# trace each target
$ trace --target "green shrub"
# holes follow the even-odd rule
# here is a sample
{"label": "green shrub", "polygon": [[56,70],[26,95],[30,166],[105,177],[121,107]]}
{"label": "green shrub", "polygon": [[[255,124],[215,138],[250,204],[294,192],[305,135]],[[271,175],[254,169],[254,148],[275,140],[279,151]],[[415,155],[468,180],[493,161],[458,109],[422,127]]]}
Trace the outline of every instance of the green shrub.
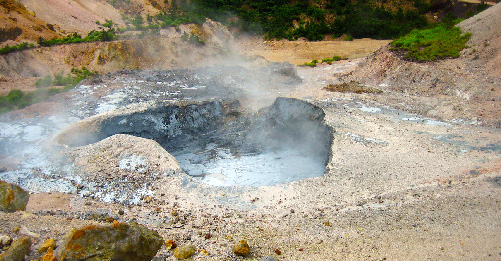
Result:
{"label": "green shrub", "polygon": [[432,61],[445,58],[455,58],[460,56],[460,51],[467,47],[466,44],[472,34],[468,33],[462,34],[460,28],[456,27],[452,27],[442,24],[432,28],[420,30],[414,30],[408,34],[397,39],[391,43],[394,49],[406,51],[405,57],[411,60],[414,60],[422,62],[428,61]]}
{"label": "green shrub", "polygon": [[48,75],[44,77],[40,79],[39,79],[35,82],[35,86],[38,88],[46,87],[51,86],[52,86],[53,80],[51,76],[49,75]]}
{"label": "green shrub", "polygon": [[[75,68],[71,68],[71,73],[64,77],[62,73],[56,74],[52,77],[48,75],[36,81],[35,86],[39,88],[35,92],[25,93],[20,90],[13,90],[4,96],[0,96],[0,113],[4,113],[16,108],[21,109],[28,106],[46,99],[52,96],[73,88],[84,79],[96,76],[97,73],[89,71],[87,68],[83,67],[81,69]],[[47,87],[49,86],[64,86],[64,88],[41,88],[42,87]]]}
{"label": "green shrub", "polygon": [[38,42],[39,46],[46,47],[57,45],[76,43],[90,42],[101,41],[111,41],[117,39],[116,30],[111,27],[115,24],[110,20],[106,20],[108,21],[102,26],[109,27],[106,31],[103,29],[99,31],[92,30],[94,31],[89,32],[87,36],[83,38],[80,34],[74,33],[63,38],[47,40],[39,36]]}
{"label": "green shrub", "polygon": [[16,89],[17,90],[11,90],[8,94],[6,98],[8,102],[12,105],[17,105],[24,95],[24,92]]}
{"label": "green shrub", "polygon": [[9,53],[14,52],[25,50],[30,48],[34,48],[34,46],[33,44],[29,44],[26,42],[25,42],[12,46],[7,45],[2,48],[0,48],[0,54],[5,54]]}
{"label": "green shrub", "polygon": [[58,74],[54,75],[54,81],[52,82],[52,86],[62,86],[73,85],[76,83],[76,79],[70,75],[67,75],[65,78],[61,72],[60,74]]}
{"label": "green shrub", "polygon": [[309,63],[307,62],[304,63],[305,66],[314,67],[316,67],[316,65],[318,62],[318,60],[314,59],[316,60],[313,60],[310,62]]}

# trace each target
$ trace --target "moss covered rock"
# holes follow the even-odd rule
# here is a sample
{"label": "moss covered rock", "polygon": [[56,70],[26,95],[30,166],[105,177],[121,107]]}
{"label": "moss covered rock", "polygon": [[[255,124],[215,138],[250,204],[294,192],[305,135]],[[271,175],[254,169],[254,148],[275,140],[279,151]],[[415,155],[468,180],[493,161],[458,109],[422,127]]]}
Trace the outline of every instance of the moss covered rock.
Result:
{"label": "moss covered rock", "polygon": [[50,248],[54,249],[56,244],[55,245],[55,240],[51,238],[48,239],[42,243],[38,249],[39,254],[40,253],[43,253],[47,251]]}
{"label": "moss covered rock", "polygon": [[0,255],[0,260],[11,260],[15,261],[19,260],[20,261],[24,260],[29,251],[29,249],[32,243],[30,237],[23,237],[13,242],[9,249]]}
{"label": "moss covered rock", "polygon": [[17,185],[8,183],[4,181],[0,180],[0,211],[9,212],[14,212],[20,210],[25,210],[29,199],[29,193]]}
{"label": "moss covered rock", "polygon": [[187,259],[193,256],[196,251],[196,248],[192,245],[187,245],[176,248],[174,251],[174,256],[178,259],[182,260]]}
{"label": "moss covered rock", "polygon": [[135,223],[129,224],[115,222],[110,226],[89,226],[79,229],[74,229],[66,235],[56,250],[56,260],[150,260],[154,257],[159,249],[163,245],[163,240],[156,231],[148,229]]}

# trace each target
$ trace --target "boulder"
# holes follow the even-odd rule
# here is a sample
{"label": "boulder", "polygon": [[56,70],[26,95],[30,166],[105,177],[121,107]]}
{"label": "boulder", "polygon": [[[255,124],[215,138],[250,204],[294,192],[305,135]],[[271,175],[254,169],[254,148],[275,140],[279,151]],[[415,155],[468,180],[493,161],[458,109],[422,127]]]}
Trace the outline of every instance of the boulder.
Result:
{"label": "boulder", "polygon": [[28,253],[30,247],[32,243],[30,237],[23,237],[13,242],[11,246],[5,252],[0,255],[0,260],[2,260],[23,261],[25,257]]}
{"label": "boulder", "polygon": [[29,199],[29,193],[17,185],[8,183],[4,181],[0,180],[0,211],[9,212],[14,212],[20,210],[25,210]]}
{"label": "boulder", "polygon": [[97,226],[93,225],[78,229],[74,229],[64,237],[64,239],[59,243],[55,253],[57,260],[151,260],[163,244],[163,239],[156,231],[150,230],[142,226],[135,223],[128,224],[115,221],[111,226]]}

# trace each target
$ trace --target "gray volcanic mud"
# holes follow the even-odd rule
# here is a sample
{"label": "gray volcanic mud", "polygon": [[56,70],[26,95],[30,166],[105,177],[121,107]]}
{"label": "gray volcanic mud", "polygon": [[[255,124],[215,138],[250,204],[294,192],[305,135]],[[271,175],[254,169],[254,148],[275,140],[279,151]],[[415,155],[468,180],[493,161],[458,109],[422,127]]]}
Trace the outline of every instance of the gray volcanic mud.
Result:
{"label": "gray volcanic mud", "polygon": [[201,178],[203,182],[218,186],[228,186],[235,185],[250,186],[273,185],[323,175],[329,159],[332,136],[331,128],[322,123],[325,115],[321,108],[300,100],[289,98],[277,98],[271,107],[262,109],[258,112],[247,114],[243,112],[239,102],[235,100],[231,101],[218,100],[195,103],[177,103],[152,106],[149,109],[115,114],[102,118],[96,117],[96,127],[92,130],[76,131],[70,127],[65,133],[60,134],[59,142],[73,147],[88,145],[118,134],[125,134],[153,140],[157,142],[176,158],[187,173],[192,176]]}
{"label": "gray volcanic mud", "polygon": [[79,95],[72,95],[72,101],[68,105],[72,108],[72,113],[84,118],[132,104],[143,102],[158,101],[174,102],[179,101],[205,101],[211,99],[237,99],[249,109],[257,109],[270,105],[276,97],[280,96],[280,91],[286,91],[301,83],[301,79],[296,75],[295,68],[287,63],[273,63],[263,67],[261,66],[247,68],[240,66],[213,66],[194,69],[182,69],[159,71],[145,71],[123,70],[113,74],[106,74],[82,84],[75,90]]}
{"label": "gray volcanic mud", "polygon": [[[4,166],[0,178],[16,183],[33,192],[61,191],[68,192],[81,191],[91,179],[81,173],[79,167],[52,157],[57,154],[47,149],[53,135],[68,127],[72,130],[59,135],[61,144],[70,148],[72,157],[88,165],[92,162],[95,166],[86,170],[88,175],[95,176],[90,187],[104,195],[109,190],[116,190],[115,195],[127,190],[126,185],[117,185],[119,180],[134,177],[142,182],[148,180],[143,186],[150,186],[162,170],[175,168],[153,168],[159,163],[142,161],[144,155],[130,148],[106,147],[108,143],[117,141],[120,137],[110,140],[115,134],[127,134],[156,141],[180,163],[185,172],[210,184],[219,186],[246,185],[250,186],[271,185],[323,175],[330,156],[331,129],[323,123],[324,114],[322,109],[300,100],[281,98],[275,100],[281,92],[297,86],[301,81],[290,64],[274,63],[257,69],[237,66],[215,66],[196,69],[185,69],[161,71],[140,71],[126,70],[111,74],[107,74],[86,82],[69,92],[56,96],[41,105],[34,115],[23,114],[23,111],[2,115],[0,139],[1,148],[0,163]],[[44,111],[46,104],[57,104],[63,111]],[[123,154],[102,155],[104,150],[124,150]],[[170,156],[155,150],[156,156],[161,157],[171,164]],[[80,130],[71,129],[81,121],[89,123]],[[132,170],[121,163],[133,165],[139,169]],[[111,156],[117,157],[116,168],[112,163]],[[145,104],[141,110],[134,110],[129,107],[140,107]],[[127,139],[144,144],[143,140]],[[110,183],[111,177],[115,177],[116,183]],[[98,185],[109,182],[109,186]],[[137,190],[130,189],[132,195]]]}

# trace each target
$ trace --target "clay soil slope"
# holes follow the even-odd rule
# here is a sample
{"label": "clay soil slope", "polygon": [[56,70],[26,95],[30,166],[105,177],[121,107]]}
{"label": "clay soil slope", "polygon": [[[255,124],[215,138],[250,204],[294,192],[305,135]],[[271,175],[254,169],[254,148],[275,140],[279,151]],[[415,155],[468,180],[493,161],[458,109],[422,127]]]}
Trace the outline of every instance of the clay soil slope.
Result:
{"label": "clay soil slope", "polygon": [[429,97],[442,99],[433,104],[429,103],[420,107],[420,113],[433,117],[439,117],[445,119],[462,118],[474,121],[478,121],[487,126],[501,127],[501,61],[501,4],[497,4],[483,12],[457,25],[465,32],[471,32],[472,36],[468,42],[469,48],[463,50],[460,58],[443,60],[435,62],[419,63],[404,60],[401,55],[390,50],[390,46],[386,46],[364,60],[354,72],[345,79],[346,81],[355,80],[372,87],[379,88],[388,93],[392,92],[415,96],[417,99]]}

